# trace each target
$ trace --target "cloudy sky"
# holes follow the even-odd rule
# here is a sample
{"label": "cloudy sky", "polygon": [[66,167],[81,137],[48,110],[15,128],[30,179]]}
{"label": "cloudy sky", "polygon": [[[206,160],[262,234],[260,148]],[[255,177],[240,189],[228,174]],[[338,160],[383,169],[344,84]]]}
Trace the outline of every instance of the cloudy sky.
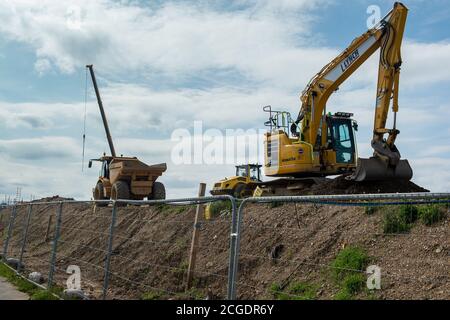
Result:
{"label": "cloudy sky", "polygon": [[[297,114],[299,107],[299,95],[311,77],[366,29],[369,5],[379,5],[383,14],[392,8],[392,0],[277,0],[198,1],[26,0],[0,0],[0,162],[0,194],[13,194],[20,186],[25,199],[32,194],[37,197],[56,194],[89,199],[99,168],[82,170],[82,140],[85,103],[85,64],[94,64],[108,118],[118,153],[138,156],[147,163],[168,162],[168,170],[162,178],[170,197],[194,196],[199,182],[207,182],[209,186],[216,180],[233,173],[233,165],[178,165],[171,162],[172,131],[182,128],[192,132],[195,120],[202,120],[204,129],[262,129],[266,117],[261,108],[268,104]],[[404,158],[409,159],[415,173],[413,181],[433,191],[450,192],[450,0],[404,0],[410,11],[404,41],[398,126],[401,131],[397,144]],[[376,54],[351,77],[329,101],[328,111],[352,111],[359,123],[358,142],[360,156],[369,156],[378,59]],[[86,159],[97,157],[108,149],[91,85],[88,81],[86,113]]]}

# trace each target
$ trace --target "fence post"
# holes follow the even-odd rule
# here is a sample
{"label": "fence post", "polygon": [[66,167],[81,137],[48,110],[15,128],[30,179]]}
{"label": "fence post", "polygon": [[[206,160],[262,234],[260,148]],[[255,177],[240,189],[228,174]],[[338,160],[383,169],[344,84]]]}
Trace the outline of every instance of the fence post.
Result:
{"label": "fence post", "polygon": [[113,201],[111,220],[109,236],[108,243],[107,253],[105,261],[105,266],[104,271],[105,269],[104,279],[103,290],[102,299],[105,300],[107,295],[107,291],[109,286],[109,281],[110,267],[112,251],[114,235],[117,213],[117,208],[116,201]]}
{"label": "fence post", "polygon": [[235,198],[231,198],[230,200],[232,203],[232,216],[231,221],[230,244],[230,249],[229,260],[228,275],[227,298],[228,300],[232,300],[232,292],[234,284],[233,282],[234,260],[235,251],[236,235],[237,237],[236,230],[236,202]]}
{"label": "fence post", "polygon": [[7,252],[9,244],[9,241],[11,237],[12,231],[17,213],[17,208],[15,204],[12,209],[12,210],[9,221],[8,226],[7,238],[5,240],[2,257],[5,261],[7,258]]}
{"label": "fence post", "polygon": [[[192,284],[193,275],[195,271],[195,266],[197,253],[198,249],[199,235],[201,225],[199,222],[204,213],[204,204],[197,204],[195,217],[194,222],[194,226],[189,259],[189,263],[187,275],[186,286],[186,290],[189,290]],[[205,195],[206,187],[206,183],[200,183],[199,188],[198,197],[204,197]]]}
{"label": "fence post", "polygon": [[245,198],[241,203],[237,212],[237,214],[233,214],[232,223],[232,230],[230,236],[230,256],[229,269],[228,280],[229,284],[228,289],[228,300],[236,300],[236,283],[238,270],[240,243],[242,216],[243,209],[249,198]]}
{"label": "fence post", "polygon": [[51,255],[50,266],[49,271],[47,288],[49,289],[52,287],[53,281],[53,277],[55,269],[57,246],[60,234],[60,230],[62,219],[62,214],[63,202],[60,202],[58,208],[57,214],[57,218],[55,230],[55,235],[53,241],[52,251]]}
{"label": "fence post", "polygon": [[17,270],[20,271],[22,267],[23,256],[27,240],[29,226],[31,218],[32,212],[32,204],[30,204],[28,209],[28,213],[27,218],[25,222],[24,231],[22,240],[22,244],[20,254],[18,266]]}

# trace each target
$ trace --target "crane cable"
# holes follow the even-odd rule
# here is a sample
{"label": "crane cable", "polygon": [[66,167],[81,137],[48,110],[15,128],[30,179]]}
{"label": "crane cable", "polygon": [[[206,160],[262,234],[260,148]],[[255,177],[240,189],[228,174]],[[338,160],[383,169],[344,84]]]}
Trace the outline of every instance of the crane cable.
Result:
{"label": "crane cable", "polygon": [[85,74],[85,88],[84,107],[84,113],[83,128],[83,132],[82,141],[83,139],[82,146],[82,172],[84,171],[84,167],[85,151],[86,131],[86,123],[87,103],[87,69],[86,67]]}

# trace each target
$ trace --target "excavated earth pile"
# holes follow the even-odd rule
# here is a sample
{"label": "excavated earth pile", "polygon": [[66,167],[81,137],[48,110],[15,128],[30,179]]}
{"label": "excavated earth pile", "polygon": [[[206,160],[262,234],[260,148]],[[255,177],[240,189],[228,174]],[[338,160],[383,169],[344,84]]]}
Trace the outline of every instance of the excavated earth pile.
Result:
{"label": "excavated earth pile", "polygon": [[303,188],[296,189],[292,194],[305,195],[326,195],[349,194],[366,194],[389,193],[406,193],[425,192],[429,192],[429,190],[423,188],[410,181],[399,180],[387,181],[376,181],[356,182],[347,180],[344,176],[339,176],[333,179],[328,178],[316,179],[313,184],[306,183]]}

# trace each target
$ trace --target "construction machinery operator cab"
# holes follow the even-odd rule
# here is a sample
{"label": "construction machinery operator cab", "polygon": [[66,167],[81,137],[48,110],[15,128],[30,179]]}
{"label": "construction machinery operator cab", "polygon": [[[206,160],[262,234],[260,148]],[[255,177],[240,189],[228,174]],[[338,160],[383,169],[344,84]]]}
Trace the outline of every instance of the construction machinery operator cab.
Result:
{"label": "construction machinery operator cab", "polygon": [[90,159],[88,164],[88,168],[92,168],[93,161],[102,162],[99,174],[99,177],[109,178],[109,164],[111,160],[109,159]]}
{"label": "construction machinery operator cab", "polygon": [[261,181],[261,170],[260,170],[262,166],[257,164],[251,164],[247,165],[244,165],[236,166],[236,176],[241,177],[247,178],[247,176],[250,180],[257,181]]}
{"label": "construction machinery operator cab", "polygon": [[107,160],[103,160],[102,165],[100,172],[99,177],[109,178],[109,161]]}
{"label": "construction machinery operator cab", "polygon": [[338,112],[333,115],[328,114],[327,119],[327,145],[336,152],[336,162],[343,164],[351,164],[356,162],[356,147],[354,129],[356,132],[357,124],[352,118],[353,114],[344,112]]}

